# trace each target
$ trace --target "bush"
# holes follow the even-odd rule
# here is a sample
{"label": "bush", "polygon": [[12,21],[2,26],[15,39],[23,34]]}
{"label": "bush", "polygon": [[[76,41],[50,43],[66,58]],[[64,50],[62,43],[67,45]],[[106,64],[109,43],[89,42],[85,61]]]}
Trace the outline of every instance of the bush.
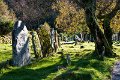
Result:
{"label": "bush", "polygon": [[7,22],[0,22],[0,35],[5,35],[11,32],[13,28],[13,22],[11,21]]}

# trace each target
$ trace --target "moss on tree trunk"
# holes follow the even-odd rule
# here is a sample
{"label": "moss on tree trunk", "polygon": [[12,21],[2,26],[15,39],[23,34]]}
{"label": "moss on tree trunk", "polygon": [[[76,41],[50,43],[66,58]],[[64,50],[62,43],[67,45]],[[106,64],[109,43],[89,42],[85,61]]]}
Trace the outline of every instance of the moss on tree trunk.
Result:
{"label": "moss on tree trunk", "polygon": [[84,2],[86,5],[84,9],[85,9],[86,21],[87,24],[89,28],[91,33],[93,36],[95,40],[96,48],[95,49],[97,50],[95,50],[97,54],[101,55],[102,53],[102,47],[104,46],[107,52],[106,54],[105,52],[105,56],[110,57],[114,54],[113,53],[112,49],[109,44],[105,36],[99,27],[97,23],[96,16],[95,17],[96,5],[96,0],[90,0],[88,1],[84,1]]}

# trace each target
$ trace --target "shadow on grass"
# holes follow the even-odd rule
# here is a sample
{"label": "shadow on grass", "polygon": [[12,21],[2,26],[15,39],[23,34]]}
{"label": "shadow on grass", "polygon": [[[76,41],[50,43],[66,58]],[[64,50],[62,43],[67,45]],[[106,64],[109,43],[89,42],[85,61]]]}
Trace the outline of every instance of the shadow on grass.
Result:
{"label": "shadow on grass", "polygon": [[34,70],[35,69],[28,69],[24,67],[19,69],[16,69],[2,75],[2,78],[1,76],[0,80],[40,80],[44,79],[51,73],[53,73],[57,71],[57,64],[50,66],[38,69]]}
{"label": "shadow on grass", "polygon": [[53,79],[56,80],[92,80],[92,77],[90,73],[79,71],[81,72],[77,71],[79,72],[75,72],[73,71],[78,70],[78,67],[84,67],[82,68],[88,67],[86,66],[90,64],[89,60],[85,59],[88,58],[89,58],[89,59],[94,57],[90,55],[92,54],[90,53],[86,53],[88,54],[77,56],[80,58],[76,61],[72,61],[71,64],[72,62],[71,66],[76,66],[73,68],[68,70],[62,74],[57,76],[55,76],[57,77]]}
{"label": "shadow on grass", "polygon": [[[0,80],[39,80],[46,79],[49,74],[54,73],[58,71],[58,66],[61,66],[62,64],[62,66],[66,64],[65,59],[65,58],[61,56],[60,58],[62,59],[57,63],[50,66],[44,67],[37,69],[33,70],[35,69],[29,69],[30,66],[33,66],[34,68],[34,64],[31,64],[27,66],[19,68],[20,69],[14,69],[11,71],[7,73],[4,73],[0,78]],[[39,64],[41,63],[36,62]],[[43,59],[42,63],[44,61]]]}
{"label": "shadow on grass", "polygon": [[7,50],[0,52],[1,57],[0,55],[0,70],[4,68],[8,69],[9,67],[9,63],[10,65],[12,55],[11,50]]}
{"label": "shadow on grass", "polygon": [[87,73],[79,73],[81,72],[77,73],[68,71],[60,75],[53,79],[56,80],[92,80],[92,78],[91,74]]}
{"label": "shadow on grass", "polygon": [[[94,71],[90,70],[88,72],[88,68],[91,68],[97,71],[102,73],[107,72],[109,67],[111,66],[107,65],[109,66],[104,65],[107,63],[104,63],[104,61],[97,60],[99,59],[95,56],[97,55],[94,55],[94,52],[90,52],[79,56],[80,57],[76,60],[78,61],[73,61],[71,62],[71,66],[75,66],[74,67],[70,69],[65,69],[67,70],[63,73],[55,77],[53,80],[93,80],[93,75],[97,76],[96,75],[96,73]],[[54,73],[58,71],[58,66],[66,66],[66,63],[65,56],[61,56],[60,58],[61,60],[55,64],[54,64],[50,66],[44,67],[37,69],[28,69],[30,68],[28,67],[32,65],[28,65],[27,67],[23,67],[19,69],[16,69],[2,75],[0,79],[1,80],[39,80],[46,79],[49,74]],[[84,68],[84,69],[82,72],[80,68]],[[76,58],[75,56],[74,58]],[[97,77],[99,77],[98,75]]]}
{"label": "shadow on grass", "polygon": [[[103,61],[98,59],[98,58],[95,54],[94,52],[89,52],[91,53],[87,53],[79,56],[80,57],[77,61],[73,61],[71,62],[72,64],[70,65],[75,67],[71,69],[66,71],[66,72],[62,74],[57,76],[54,80],[90,80],[99,79],[101,80],[102,78],[101,79],[99,75],[103,75],[100,73],[104,73],[105,75],[105,72],[109,72],[110,65],[108,65]],[[109,78],[111,77],[107,75],[108,79]],[[97,71],[98,73],[95,72]]]}
{"label": "shadow on grass", "polygon": [[82,55],[78,61],[72,62],[73,64],[72,65],[76,67],[77,70],[78,67],[82,68],[86,68],[90,67],[93,68],[98,71],[101,72],[107,71],[106,68],[108,69],[109,68],[109,64],[107,67],[107,65],[104,61],[99,59],[99,57],[97,57],[97,56],[94,52],[93,50],[93,52],[85,54],[86,55]]}

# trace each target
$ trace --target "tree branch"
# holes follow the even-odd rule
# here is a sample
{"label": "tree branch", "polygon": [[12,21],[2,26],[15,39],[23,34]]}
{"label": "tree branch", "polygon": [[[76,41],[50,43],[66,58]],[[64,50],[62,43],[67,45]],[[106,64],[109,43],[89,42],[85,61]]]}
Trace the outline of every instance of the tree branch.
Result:
{"label": "tree branch", "polygon": [[120,11],[120,0],[118,0],[117,2],[116,0],[116,5],[114,9],[108,14],[104,15],[98,15],[97,18],[100,19],[104,19],[105,17],[110,19],[113,18],[117,13],[119,9]]}

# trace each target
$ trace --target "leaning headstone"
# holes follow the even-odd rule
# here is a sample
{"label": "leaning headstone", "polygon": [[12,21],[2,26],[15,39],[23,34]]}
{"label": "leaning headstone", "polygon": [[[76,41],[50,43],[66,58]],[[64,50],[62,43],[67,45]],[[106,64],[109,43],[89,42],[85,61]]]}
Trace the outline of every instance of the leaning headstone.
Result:
{"label": "leaning headstone", "polygon": [[12,32],[12,43],[13,57],[13,65],[16,66],[24,66],[29,64],[30,62],[30,58],[29,47],[28,43],[29,43],[28,31],[27,28],[23,22],[19,20],[20,21],[18,21],[15,23],[14,28]]}

